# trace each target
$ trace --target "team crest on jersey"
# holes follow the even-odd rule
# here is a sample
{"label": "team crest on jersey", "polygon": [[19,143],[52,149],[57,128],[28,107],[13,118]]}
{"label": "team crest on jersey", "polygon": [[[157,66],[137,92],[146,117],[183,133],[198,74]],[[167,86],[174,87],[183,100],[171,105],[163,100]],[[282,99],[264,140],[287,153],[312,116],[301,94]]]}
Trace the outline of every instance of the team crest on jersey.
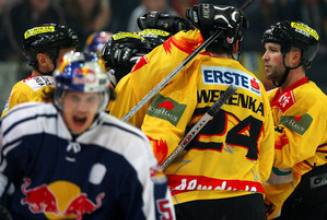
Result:
{"label": "team crest on jersey", "polygon": [[158,183],[165,183],[166,181],[166,177],[161,167],[162,166],[158,166],[156,167],[151,167],[150,170],[150,177],[153,182]]}
{"label": "team crest on jersey", "polygon": [[302,136],[305,132],[310,126],[313,120],[311,116],[308,114],[304,114],[304,115],[296,117],[290,116],[282,116],[280,122],[280,123],[289,128],[295,132],[301,134]]}
{"label": "team crest on jersey", "polygon": [[225,86],[233,85],[237,87],[245,89],[259,96],[261,96],[260,88],[260,84],[258,80],[254,77],[240,70],[232,68],[225,67],[207,66],[201,66],[202,74],[202,79],[204,84],[221,85],[227,85]]}
{"label": "team crest on jersey", "polygon": [[75,184],[68,181],[56,181],[49,184],[42,184],[34,187],[30,187],[32,184],[32,180],[29,178],[25,178],[23,183],[21,187],[21,192],[25,195],[21,200],[22,206],[27,207],[31,213],[39,215],[43,213],[46,219],[73,219],[82,220],[83,215],[91,214],[102,207],[102,201],[105,195],[104,192],[96,194],[94,199],[90,199],[90,195],[82,192],[79,186]]}
{"label": "team crest on jersey", "polygon": [[278,101],[279,105],[280,106],[278,106],[281,112],[282,113],[283,113],[292,106],[295,102],[295,100],[294,95],[292,90],[287,92],[286,92],[282,95],[280,97]]}
{"label": "team crest on jersey", "polygon": [[170,98],[165,97],[159,94],[158,94],[154,100],[152,102],[147,112],[148,115],[166,120],[168,121],[175,126],[176,126],[180,119],[187,105],[181,104]]}

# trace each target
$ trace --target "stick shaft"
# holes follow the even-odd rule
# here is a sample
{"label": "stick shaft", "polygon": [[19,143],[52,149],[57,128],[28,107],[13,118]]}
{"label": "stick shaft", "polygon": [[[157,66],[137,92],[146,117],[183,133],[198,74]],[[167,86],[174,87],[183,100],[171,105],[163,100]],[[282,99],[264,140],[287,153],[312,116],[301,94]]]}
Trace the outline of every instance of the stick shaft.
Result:
{"label": "stick shaft", "polygon": [[164,171],[178,155],[193,139],[206,124],[210,121],[211,117],[217,113],[221,108],[226,101],[237,91],[236,87],[232,85],[230,85],[227,89],[221,96],[200,119],[192,128],[186,135],[185,137],[171,155],[167,157],[165,161],[163,162],[161,166]]}

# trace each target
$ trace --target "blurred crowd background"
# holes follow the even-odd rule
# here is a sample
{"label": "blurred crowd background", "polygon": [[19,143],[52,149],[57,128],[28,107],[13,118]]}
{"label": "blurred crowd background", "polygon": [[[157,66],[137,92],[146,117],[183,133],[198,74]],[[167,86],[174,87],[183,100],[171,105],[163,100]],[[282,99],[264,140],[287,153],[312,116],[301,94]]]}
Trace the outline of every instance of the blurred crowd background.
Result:
{"label": "blurred crowd background", "polygon": [[[80,40],[78,50],[82,50],[88,36],[97,31],[108,31],[114,33],[121,31],[137,31],[137,18],[150,10],[157,11],[185,17],[186,9],[198,3],[211,3],[217,5],[232,5],[240,8],[246,0],[0,0],[0,111],[1,111],[12,87],[16,81],[26,77],[32,72],[27,64],[22,52],[22,41],[25,30],[41,24],[53,22],[68,26],[78,33]],[[256,0],[246,11],[250,26],[244,34],[244,39],[241,45],[241,55],[240,60],[247,68],[255,73],[265,84],[268,90],[274,87],[265,79],[263,64],[261,59],[264,49],[261,39],[263,31],[278,21],[285,20],[291,20],[302,21],[316,30],[320,36],[320,47],[311,69],[307,71],[309,78],[314,81],[327,93],[327,0]]]}

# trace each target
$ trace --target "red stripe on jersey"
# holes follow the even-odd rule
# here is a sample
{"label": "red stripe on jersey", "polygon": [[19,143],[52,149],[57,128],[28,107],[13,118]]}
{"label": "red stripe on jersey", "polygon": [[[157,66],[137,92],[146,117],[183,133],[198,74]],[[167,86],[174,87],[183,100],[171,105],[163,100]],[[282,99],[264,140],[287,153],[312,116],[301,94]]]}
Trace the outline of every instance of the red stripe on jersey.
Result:
{"label": "red stripe on jersey", "polygon": [[148,63],[148,61],[145,56],[144,56],[140,58],[139,62],[137,62],[135,66],[132,68],[131,73],[132,73],[142,67]]}
{"label": "red stripe on jersey", "polygon": [[180,40],[173,36],[172,36],[163,44],[164,50],[165,48],[166,53],[171,53],[172,45],[173,45],[183,52],[190,54],[197,48],[199,44],[203,42],[203,38],[191,39],[183,37],[182,36]]}

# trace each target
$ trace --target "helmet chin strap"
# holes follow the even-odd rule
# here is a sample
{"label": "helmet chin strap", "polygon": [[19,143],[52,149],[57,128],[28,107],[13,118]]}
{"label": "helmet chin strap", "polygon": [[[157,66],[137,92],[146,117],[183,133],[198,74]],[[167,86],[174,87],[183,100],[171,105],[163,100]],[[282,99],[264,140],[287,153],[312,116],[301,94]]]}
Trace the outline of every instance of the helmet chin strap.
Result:
{"label": "helmet chin strap", "polygon": [[296,69],[297,68],[302,65],[302,60],[297,66],[293,67],[288,67],[285,63],[285,53],[283,53],[283,64],[286,69],[281,80],[279,81],[281,82],[272,81],[275,86],[277,87],[281,87],[285,82],[289,74],[290,70]]}

